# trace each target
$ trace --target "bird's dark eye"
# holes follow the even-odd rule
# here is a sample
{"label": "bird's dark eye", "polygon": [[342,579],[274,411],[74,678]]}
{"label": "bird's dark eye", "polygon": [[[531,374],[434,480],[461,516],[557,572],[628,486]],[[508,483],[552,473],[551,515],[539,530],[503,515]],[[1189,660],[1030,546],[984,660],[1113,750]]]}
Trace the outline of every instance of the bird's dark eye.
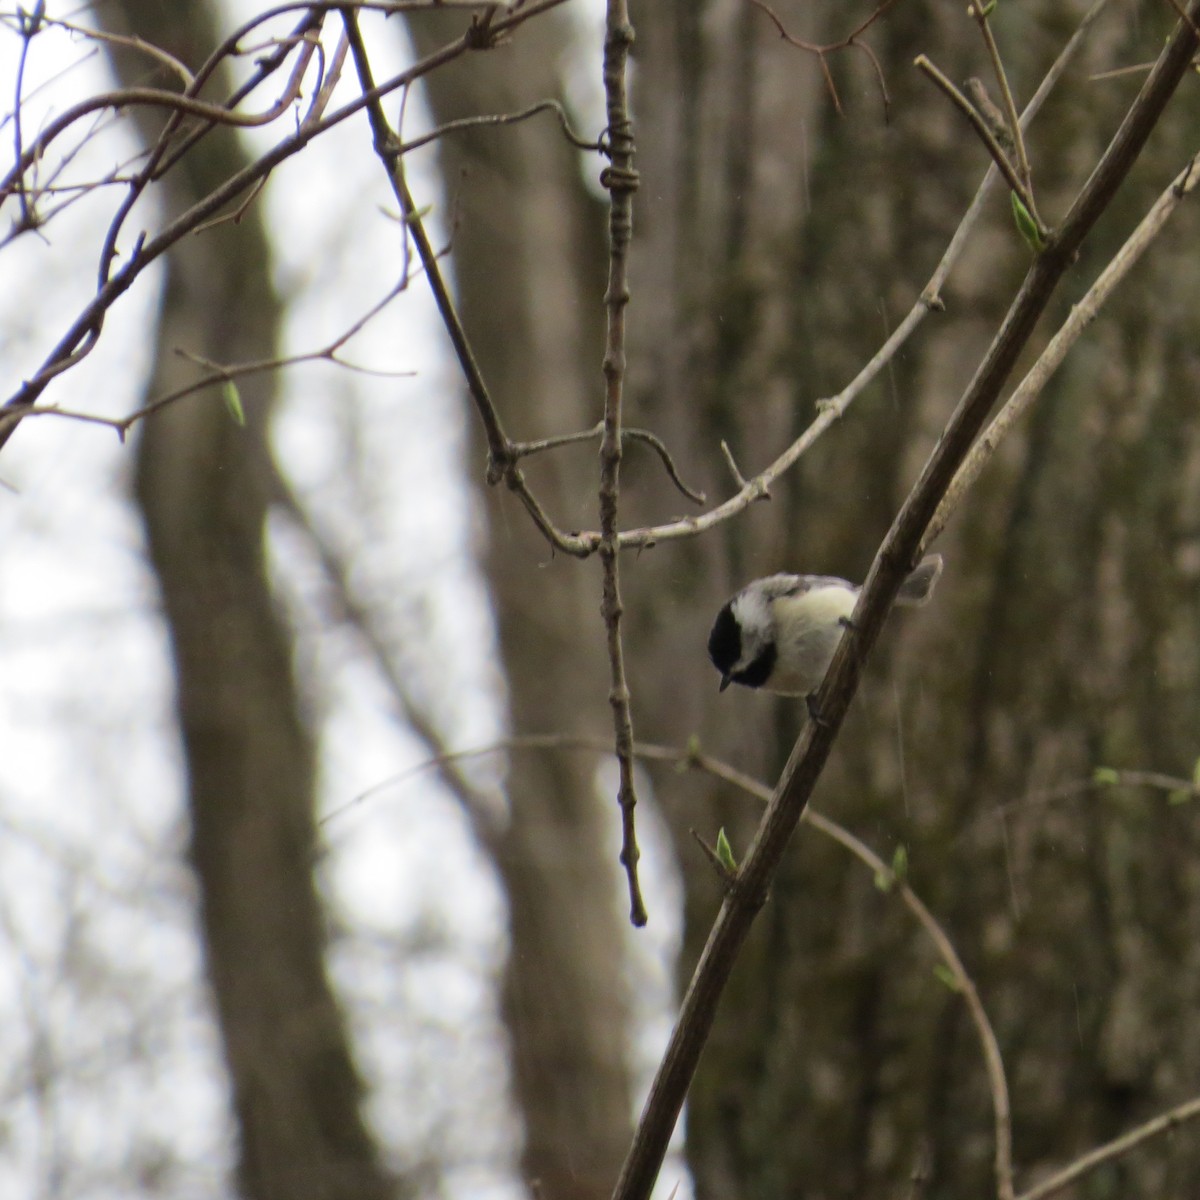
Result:
{"label": "bird's dark eye", "polygon": [[713,664],[722,675],[727,674],[741,656],[741,637],[739,625],[732,613],[730,604],[727,603],[719,612],[710,633],[708,641],[708,654]]}
{"label": "bird's dark eye", "polygon": [[732,681],[752,688],[758,688],[764,686],[770,678],[775,666],[777,655],[776,647],[774,642],[770,642],[765,647],[761,654],[746,667],[742,670],[731,675]]}

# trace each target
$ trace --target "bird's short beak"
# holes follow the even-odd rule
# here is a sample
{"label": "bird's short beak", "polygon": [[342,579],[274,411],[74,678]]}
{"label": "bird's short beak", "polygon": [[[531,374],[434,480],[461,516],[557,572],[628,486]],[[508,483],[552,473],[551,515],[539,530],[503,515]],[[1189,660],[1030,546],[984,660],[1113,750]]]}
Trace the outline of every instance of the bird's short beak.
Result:
{"label": "bird's short beak", "polygon": [[724,692],[731,682],[731,677],[727,674],[723,674],[719,687],[719,692]]}

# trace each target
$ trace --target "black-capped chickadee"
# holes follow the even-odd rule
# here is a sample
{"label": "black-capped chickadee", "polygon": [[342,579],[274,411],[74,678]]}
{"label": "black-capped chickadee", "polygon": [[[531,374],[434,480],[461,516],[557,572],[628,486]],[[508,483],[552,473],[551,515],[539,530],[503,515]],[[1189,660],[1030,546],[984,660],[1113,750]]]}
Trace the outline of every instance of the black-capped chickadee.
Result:
{"label": "black-capped chickadee", "polygon": [[[751,582],[728,601],[718,613],[708,640],[709,657],[721,675],[720,691],[733,682],[786,695],[810,696],[819,688],[855,606],[861,588],[834,576],[777,574]],[[900,587],[896,603],[912,606],[923,605],[930,597],[944,565],[940,554],[925,557]]]}

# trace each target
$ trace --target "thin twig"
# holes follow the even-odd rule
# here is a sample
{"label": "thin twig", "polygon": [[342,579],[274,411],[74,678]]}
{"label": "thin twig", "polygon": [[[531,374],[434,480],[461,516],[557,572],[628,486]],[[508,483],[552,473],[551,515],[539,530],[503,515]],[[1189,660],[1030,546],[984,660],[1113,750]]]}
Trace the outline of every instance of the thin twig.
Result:
{"label": "thin twig", "polygon": [[315,92],[310,106],[301,123],[302,127],[309,125],[320,119],[326,110],[340,81],[345,60],[349,52],[349,42],[344,32],[339,38],[333,54],[328,64],[323,63],[323,47],[318,42],[318,49],[322,54],[322,63],[320,73],[320,84]]}
{"label": "thin twig", "polygon": [[890,99],[881,67],[877,57],[867,44],[858,40],[897,0],[880,0],[875,9],[842,39],[827,43],[819,43],[808,41],[789,32],[781,18],[764,0],[748,0],[752,5],[765,13],[783,40],[794,47],[817,56],[830,97],[839,116],[844,115],[839,96],[827,61],[828,55],[848,48],[855,47],[865,52],[873,68],[883,99],[885,119],[890,108]]}
{"label": "thin twig", "polygon": [[738,466],[735,458],[726,440],[722,439],[720,443],[720,447],[727,466],[740,491],[746,490],[749,486],[748,482],[742,474]]}
{"label": "thin twig", "polygon": [[1124,1156],[1143,1142],[1193,1120],[1200,1119],[1200,1097],[1188,1101],[1151,1119],[1132,1130],[1085,1155],[1063,1170],[1022,1193],[1017,1200],[1041,1200],[1063,1190],[1102,1165]]}
{"label": "thin twig", "polygon": [[576,148],[589,151],[597,151],[601,148],[598,141],[585,139],[572,128],[566,111],[558,101],[553,99],[544,99],[517,112],[506,114],[486,114],[460,118],[447,122],[423,135],[398,144],[395,149],[398,154],[404,154],[422,147],[451,133],[468,129],[504,126],[519,123],[543,112],[552,111],[558,119],[565,137]]}
{"label": "thin twig", "polygon": [[[296,355],[232,364],[220,364],[183,350],[176,350],[177,354],[203,367],[208,372],[204,376],[153,400],[123,418],[112,418],[51,406],[38,406],[24,414],[24,418],[52,416],[100,425],[115,430],[123,443],[131,427],[149,416],[186,398],[218,385],[311,362],[328,361],[355,371],[394,378],[412,375],[416,372],[377,370],[355,366],[339,357],[338,352],[406,288],[408,280],[403,280],[333,340],[321,348]],[[0,430],[7,416],[0,408]]]}
{"label": "thin twig", "polygon": [[[400,144],[387,123],[380,100],[388,85],[374,86],[369,61],[354,15],[348,11],[343,14],[362,88],[361,105],[367,109],[374,135],[375,151],[387,168],[389,180],[428,277],[434,298],[485,432],[488,448],[487,482],[493,486],[502,481],[519,497],[534,523],[552,545],[580,558],[592,552],[558,530],[528,487],[513,452],[514,443],[508,437],[480,369],[406,181],[396,147]],[[564,0],[534,0],[519,11],[522,19],[555,6]],[[454,44],[456,57],[460,49],[477,48],[472,39],[480,35],[469,33]],[[514,22],[515,15],[491,25],[491,36],[497,37]]]}
{"label": "thin twig", "polygon": [[620,591],[618,528],[619,479],[623,448],[623,409],[626,362],[625,313],[630,297],[626,262],[632,234],[632,197],[639,183],[633,166],[634,140],[626,92],[626,65],[634,37],[626,0],[607,0],[603,62],[609,164],[600,179],[609,192],[609,274],[604,300],[607,317],[606,347],[602,365],[605,387],[603,430],[600,452],[599,515],[601,537],[598,550],[602,566],[601,613],[605,626],[611,676],[609,699],[613,718],[616,756],[619,770],[618,799],[622,817],[622,844],[619,856],[627,877],[631,922],[640,928],[648,920],[637,871],[640,854],[636,835],[632,713],[630,693],[625,669],[621,621],[623,609]]}
{"label": "thin twig", "polygon": [[266,185],[268,177],[263,177],[251,188],[237,206],[227,212],[219,214],[200,224],[191,232],[194,237],[208,230],[227,223],[236,224],[240,223],[245,214]]}
{"label": "thin twig", "polygon": [[79,25],[67,20],[47,18],[45,24],[56,26],[87,39],[109,45],[119,46],[148,56],[162,64],[179,77],[184,87],[190,87],[194,81],[194,76],[184,63],[165,49],[136,35],[126,35]]}
{"label": "thin twig", "polygon": [[653,449],[660,459],[671,481],[682,494],[697,504],[706,503],[706,495],[689,487],[682,479],[671,455],[663,441],[651,431],[638,428],[624,427],[621,434],[625,438],[641,442]]}
{"label": "thin twig", "polygon": [[[13,135],[15,160],[20,161],[23,156],[23,94],[25,70],[33,39],[43,29],[43,13],[38,11],[32,14],[18,9],[18,31],[21,38],[21,46],[14,85]],[[33,228],[39,223],[29,199],[28,191],[22,177],[19,184],[20,225],[24,228]]]}
{"label": "thin twig", "polygon": [[1032,180],[1032,174],[1025,142],[1013,95],[989,20],[989,8],[980,4],[979,0],[972,0],[967,12],[977,21],[990,58],[1000,91],[1009,132],[1015,148],[1017,170],[1024,184],[1028,210],[1040,227],[1042,223],[1035,205]]}
{"label": "thin twig", "polygon": [[736,872],[731,870],[722,860],[717,851],[704,840],[697,830],[690,828],[689,833],[702,851],[725,888],[736,886]]}
{"label": "thin twig", "polygon": [[914,61],[914,65],[926,75],[952,102],[957,109],[968,119],[1011,188],[1017,195],[1036,223],[1040,237],[1044,242],[1048,237],[1048,231],[1036,215],[1032,197],[1018,170],[1013,164],[986,121],[956,85],[928,59],[927,55],[921,54]]}

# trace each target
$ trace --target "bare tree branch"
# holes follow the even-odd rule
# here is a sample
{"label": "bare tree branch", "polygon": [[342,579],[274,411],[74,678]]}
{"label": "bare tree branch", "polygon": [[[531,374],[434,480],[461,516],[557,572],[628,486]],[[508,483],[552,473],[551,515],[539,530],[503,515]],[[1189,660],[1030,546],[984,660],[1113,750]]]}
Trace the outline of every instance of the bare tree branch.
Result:
{"label": "bare tree branch", "polygon": [[[738,887],[726,896],[682,1002],[680,1013],[653,1083],[614,1195],[617,1200],[643,1200],[650,1194],[702,1050],[708,1038],[722,992],[784,852],[826,762],[866,661],[899,589],[914,563],[925,530],[1039,319],[1086,236],[1133,165],[1191,63],[1199,42],[1189,22],[1178,24],[1139,95],[1058,229],[1031,267],[1000,328],[918,480],[900,510],[872,565],[848,628],[814,703],[820,719],[809,721],[796,742],[748,854],[738,871]],[[1200,14],[1200,0],[1190,0],[1189,16]]]}

